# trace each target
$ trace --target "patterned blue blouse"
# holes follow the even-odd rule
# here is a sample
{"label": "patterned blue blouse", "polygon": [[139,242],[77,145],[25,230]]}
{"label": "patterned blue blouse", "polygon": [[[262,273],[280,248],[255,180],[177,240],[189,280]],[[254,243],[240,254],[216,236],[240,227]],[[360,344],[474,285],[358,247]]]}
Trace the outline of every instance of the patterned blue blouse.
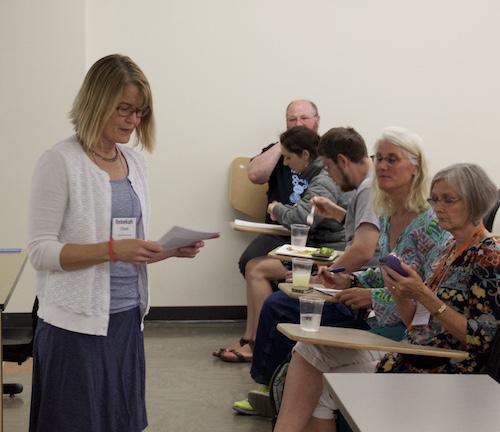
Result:
{"label": "patterned blue blouse", "polygon": [[[393,253],[402,259],[408,265],[415,264],[417,272],[424,281],[431,274],[431,265],[442,252],[451,237],[449,233],[441,228],[432,209],[428,209],[418,214],[404,229],[397,240],[395,248],[391,251],[389,247],[390,217],[380,217],[380,224],[379,248],[381,257]],[[372,290],[372,306],[377,322],[376,327],[392,326],[402,322],[395,303],[388,289],[384,287],[384,281],[379,267],[355,273],[360,285],[367,288],[377,288]]]}

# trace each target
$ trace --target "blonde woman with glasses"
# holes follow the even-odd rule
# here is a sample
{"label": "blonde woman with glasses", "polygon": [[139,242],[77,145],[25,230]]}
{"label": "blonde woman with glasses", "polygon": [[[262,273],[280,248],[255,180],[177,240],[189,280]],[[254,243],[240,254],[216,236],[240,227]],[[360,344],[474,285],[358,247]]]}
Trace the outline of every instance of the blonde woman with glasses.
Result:
{"label": "blonde woman with glasses", "polygon": [[[382,257],[392,252],[415,269],[415,273],[424,279],[430,275],[430,265],[441,252],[449,238],[449,234],[439,227],[437,218],[427,202],[429,187],[427,164],[422,148],[422,139],[416,134],[400,127],[387,127],[382,133],[375,145],[374,165],[375,177],[372,186],[374,209],[380,220],[379,253]],[[295,345],[287,377],[283,400],[275,430],[290,432],[307,430],[322,431],[332,430],[333,412],[329,404],[328,394],[323,394],[322,373],[327,372],[355,371],[362,372],[372,371],[383,355],[379,352],[364,350],[334,349],[302,343]],[[346,274],[334,274],[322,269],[320,274],[325,285],[343,290],[336,297],[341,302],[355,309],[362,308],[372,309],[376,316],[366,324],[370,331],[400,340],[404,331],[400,313],[385,282],[382,272],[378,268]]]}
{"label": "blonde woman with glasses", "polygon": [[[384,265],[384,278],[403,322],[408,327],[403,342],[434,347],[469,351],[469,356],[463,360],[387,353],[372,371],[399,373],[481,373],[486,363],[493,339],[500,323],[500,241],[485,229],[482,219],[497,199],[497,188],[483,170],[477,164],[454,164],[437,173],[432,181],[429,201],[434,209],[440,226],[451,234],[452,238],[432,265],[428,277],[423,279],[413,267],[402,262],[402,269],[407,273],[405,277]],[[284,401],[285,409],[280,412],[281,421],[275,431],[334,431],[333,411],[337,408],[328,392],[323,392],[320,398],[316,388],[314,403],[318,403],[313,415],[330,412],[330,417],[308,422],[313,410],[310,398],[306,402],[302,398],[303,392],[296,392],[301,401],[293,400],[289,397]],[[309,350],[298,351],[302,358],[288,374],[295,378],[287,381],[286,395],[302,380],[317,384],[323,372],[342,372],[341,368],[335,367],[336,349],[331,347],[311,346]],[[300,413],[292,413],[289,408],[302,409]],[[309,429],[302,429],[309,422]]]}
{"label": "blonde woman with glasses", "polygon": [[83,432],[138,432],[146,429],[144,344],[142,330],[144,317],[149,310],[149,291],[146,265],[172,257],[195,257],[203,243],[173,250],[163,250],[158,243],[146,240],[148,236],[150,204],[145,159],[139,152],[126,145],[135,132],[135,142],[151,153],[154,145],[154,123],[152,95],[148,81],[138,66],[128,57],[116,54],[99,59],[89,70],[69,114],[75,130],[74,135],[57,144],[40,158],[34,172],[29,217],[29,256],[38,276],[39,319],[34,342],[32,395],[30,421],[30,432],[66,431]]}

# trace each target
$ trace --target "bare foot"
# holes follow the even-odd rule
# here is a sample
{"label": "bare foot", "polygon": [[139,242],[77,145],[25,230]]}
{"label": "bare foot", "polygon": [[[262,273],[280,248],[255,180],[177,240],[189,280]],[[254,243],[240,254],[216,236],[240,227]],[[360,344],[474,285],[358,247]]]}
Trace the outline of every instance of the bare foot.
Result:
{"label": "bare foot", "polygon": [[251,362],[253,357],[253,353],[252,348],[250,344],[246,344],[236,349],[230,349],[223,351],[220,355],[220,359],[227,362]]}
{"label": "bare foot", "polygon": [[216,357],[221,357],[222,353],[230,351],[240,350],[242,346],[247,345],[249,341],[250,340],[243,337],[229,346],[224,348],[221,348],[217,351],[215,351],[211,354]]}

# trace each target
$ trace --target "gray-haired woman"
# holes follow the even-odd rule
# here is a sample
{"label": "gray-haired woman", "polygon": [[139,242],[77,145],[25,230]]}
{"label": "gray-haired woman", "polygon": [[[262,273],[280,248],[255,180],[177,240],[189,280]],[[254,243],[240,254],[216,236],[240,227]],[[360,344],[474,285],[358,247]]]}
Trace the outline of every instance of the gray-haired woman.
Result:
{"label": "gray-haired woman", "polygon": [[[453,373],[477,373],[481,371],[500,320],[500,242],[483,227],[482,218],[496,201],[497,191],[496,187],[480,167],[473,164],[455,164],[437,173],[432,182],[429,202],[434,209],[440,225],[452,234],[452,238],[442,254],[435,262],[429,277],[424,282],[412,266],[402,263],[402,267],[408,274],[407,278],[384,266],[384,277],[388,288],[391,292],[403,321],[408,327],[403,341],[423,345],[469,351],[469,357],[461,361],[451,359],[414,356],[389,353],[384,356],[376,367],[376,372]],[[331,431],[334,423],[333,412],[337,408],[328,392],[322,391],[320,386],[322,373],[366,370],[369,365],[350,361],[356,356],[338,348],[300,344],[302,349],[296,352],[289,367],[283,402],[275,431],[303,431],[306,426],[315,431]],[[344,356],[342,365],[338,365],[339,353]],[[419,307],[419,322],[413,322]],[[421,322],[425,313],[427,317],[426,323]],[[313,387],[311,383],[320,384]]]}

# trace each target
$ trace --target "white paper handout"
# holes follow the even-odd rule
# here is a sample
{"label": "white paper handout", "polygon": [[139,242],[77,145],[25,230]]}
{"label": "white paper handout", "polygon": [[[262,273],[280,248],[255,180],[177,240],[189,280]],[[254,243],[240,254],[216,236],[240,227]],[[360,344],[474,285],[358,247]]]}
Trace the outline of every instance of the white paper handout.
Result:
{"label": "white paper handout", "polygon": [[218,232],[205,232],[197,231],[177,226],[174,226],[165,234],[158,241],[162,248],[166,250],[189,246],[192,245],[198,241],[216,238],[220,236]]}
{"label": "white paper handout", "polygon": [[313,288],[317,291],[318,291],[331,296],[334,297],[340,292],[342,291],[342,290],[331,288],[322,287],[318,287],[314,286]]}

